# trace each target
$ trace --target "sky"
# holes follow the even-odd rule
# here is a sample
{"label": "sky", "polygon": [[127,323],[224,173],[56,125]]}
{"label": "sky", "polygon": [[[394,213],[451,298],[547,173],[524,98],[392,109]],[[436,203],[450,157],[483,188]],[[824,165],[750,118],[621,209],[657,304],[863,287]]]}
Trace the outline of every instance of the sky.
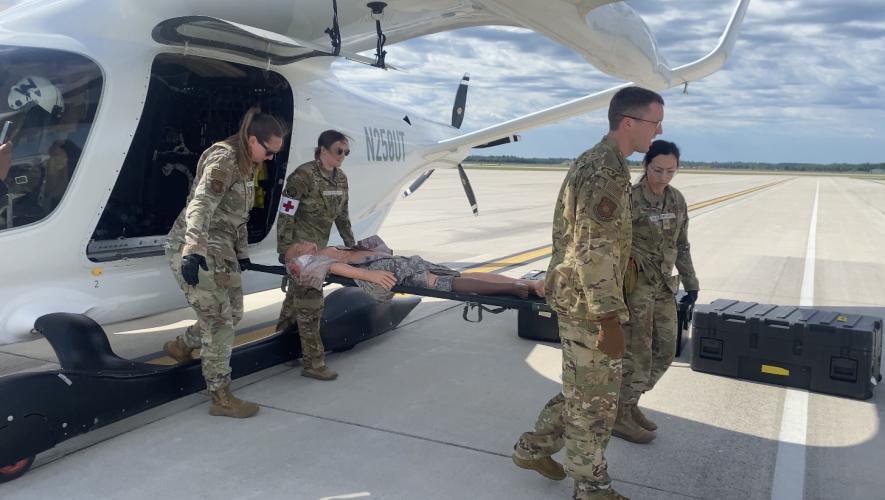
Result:
{"label": "sky", "polygon": [[[880,163],[885,161],[885,0],[751,0],[734,52],[724,68],[705,79],[690,84],[686,95],[681,87],[662,92],[667,104],[662,138],[678,143],[686,161],[800,162],[805,163]],[[403,71],[384,71],[347,62],[334,64],[341,81],[425,117],[448,122],[456,88],[464,71],[472,75],[463,130],[472,131],[617,85],[623,82],[603,74],[572,51],[530,31],[516,28],[482,27],[437,34],[387,46],[387,61]],[[737,0],[626,0],[627,4],[640,14],[655,34],[661,52],[673,67],[693,61],[715,47]],[[608,128],[604,108],[573,119],[522,133],[520,143],[473,151],[478,154],[536,157],[575,157],[598,141]],[[1,10],[16,1],[0,0]]]}
{"label": "sky", "polygon": [[[662,138],[678,143],[686,161],[800,162],[807,163],[879,163],[885,161],[885,0],[751,0],[735,49],[723,70],[690,85],[685,95],[681,87],[662,92],[667,104]],[[463,130],[474,130],[623,83],[598,71],[574,52],[530,31],[512,28],[486,27],[457,30],[387,46],[387,62],[404,68],[402,72],[386,72],[339,64],[341,81],[418,112],[422,116],[448,121],[456,88],[464,71],[472,75]],[[692,61],[713,49],[737,2],[730,0],[627,0],[628,4],[643,17],[657,38],[659,48],[672,68]],[[521,143],[474,151],[479,154],[537,157],[574,157],[593,145],[608,129],[604,109],[577,118],[523,133]]]}

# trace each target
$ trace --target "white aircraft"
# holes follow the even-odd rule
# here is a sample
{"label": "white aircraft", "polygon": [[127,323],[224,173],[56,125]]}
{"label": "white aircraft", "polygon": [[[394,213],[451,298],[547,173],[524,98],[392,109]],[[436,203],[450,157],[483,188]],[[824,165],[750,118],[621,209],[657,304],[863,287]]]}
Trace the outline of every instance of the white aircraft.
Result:
{"label": "white aircraft", "polygon": [[[416,110],[398,108],[342,87],[330,65],[342,56],[358,63],[386,67],[384,44],[462,27],[493,25],[524,26],[575,50],[599,70],[658,91],[702,78],[721,68],[733,47],[749,1],[740,0],[716,47],[705,58],[671,69],[660,54],[648,25],[624,2],[609,0],[391,0],[385,3],[350,0],[267,0],[249,3],[226,0],[27,0],[0,13],[0,123],[10,120],[14,163],[6,182],[10,193],[0,201],[0,344],[26,340],[37,317],[50,312],[83,313],[103,324],[178,308],[185,304],[162,255],[165,236],[184,203],[200,151],[233,132],[246,107],[255,104],[293,124],[289,148],[258,173],[258,192],[249,225],[251,258],[257,262],[276,262],[275,221],[283,179],[289,171],[310,158],[319,132],[334,127],[353,137],[347,171],[352,188],[350,214],[357,237],[376,233],[405,184],[434,168],[456,168],[474,146],[508,143],[515,133],[587,112],[606,105],[619,86],[470,133],[460,133],[466,87],[461,86],[450,123],[420,117]],[[244,273],[244,290],[249,293],[277,286],[280,279],[257,273]],[[356,55],[374,49],[373,56]]]}

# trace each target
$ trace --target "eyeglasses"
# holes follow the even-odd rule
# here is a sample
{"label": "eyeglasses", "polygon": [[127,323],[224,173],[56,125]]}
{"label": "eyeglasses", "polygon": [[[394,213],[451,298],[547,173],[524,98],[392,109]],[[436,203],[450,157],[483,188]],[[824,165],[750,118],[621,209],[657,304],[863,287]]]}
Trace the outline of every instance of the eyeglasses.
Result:
{"label": "eyeglasses", "polygon": [[331,153],[337,156],[341,156],[342,154],[346,157],[347,155],[348,157],[350,153],[350,149],[344,149],[340,147],[338,147],[333,150],[329,150],[330,152]]}
{"label": "eyeglasses", "polygon": [[670,176],[675,175],[678,168],[667,167],[663,167],[651,164],[647,168],[648,170],[656,175],[663,176]]}
{"label": "eyeglasses", "polygon": [[657,121],[653,121],[629,115],[621,115],[624,117],[649,123],[654,124],[656,128],[661,126],[663,120]]}
{"label": "eyeglasses", "polygon": [[280,151],[274,151],[269,148],[263,141],[259,140],[259,144],[264,148],[266,158],[272,161],[275,157]]}

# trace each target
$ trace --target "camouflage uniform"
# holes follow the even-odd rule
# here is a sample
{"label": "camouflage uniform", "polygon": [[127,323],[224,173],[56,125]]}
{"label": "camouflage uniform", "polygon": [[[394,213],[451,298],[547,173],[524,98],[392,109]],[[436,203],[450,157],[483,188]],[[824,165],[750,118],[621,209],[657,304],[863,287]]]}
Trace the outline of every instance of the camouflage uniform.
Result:
{"label": "camouflage uniform", "polygon": [[677,315],[674,295],[678,288],[678,277],[671,275],[675,264],[686,290],[699,290],[699,285],[692,263],[687,235],[688,225],[687,206],[683,195],[676,189],[668,185],[661,196],[652,192],[644,178],[632,188],[633,236],[631,254],[637,265],[636,287],[627,294],[626,300],[630,314],[630,322],[624,327],[627,341],[620,398],[623,404],[636,404],[642,393],[652,389],[672,362],[676,351]]}
{"label": "camouflage uniform", "polygon": [[[243,297],[238,259],[248,258],[247,223],[254,195],[252,177],[253,163],[238,166],[236,141],[230,139],[213,145],[200,156],[195,178],[185,207],[176,220],[168,236],[166,251],[174,276],[197,315],[198,321],[187,329],[182,338],[187,347],[201,348],[202,370],[210,391],[214,391],[230,381],[230,358],[234,336],[234,327],[243,316]],[[187,285],[181,274],[181,256],[196,254],[205,256],[208,270],[198,269],[199,282],[196,286]]]}
{"label": "camouflage uniform", "polygon": [[[301,241],[311,242],[321,248],[327,245],[333,221],[346,246],[353,246],[355,242],[348,213],[348,188],[347,177],[339,167],[330,172],[323,169],[319,161],[315,160],[301,165],[287,177],[283,196],[297,202],[295,213],[287,214],[282,204],[277,223],[277,252],[283,255],[291,244]],[[320,335],[320,322],[323,311],[323,294],[321,290],[294,285],[290,282],[277,325],[277,331],[285,330],[297,321],[302,348],[302,365],[306,368],[319,368],[325,365],[324,347]]]}
{"label": "camouflage uniform", "polygon": [[604,454],[615,418],[621,377],[621,360],[611,358],[595,346],[600,330],[600,320],[616,315],[621,322],[626,322],[628,315],[622,292],[623,278],[629,255],[631,228],[629,191],[630,174],[626,161],[613,140],[605,137],[600,143],[580,156],[565,178],[556,205],[553,222],[553,251],[546,278],[545,289],[548,304],[557,312],[563,355],[563,392],[553,397],[540,413],[533,432],[524,433],[515,446],[515,455],[524,459],[537,459],[551,456],[564,446],[566,450],[565,471],[575,479],[575,498],[583,498],[590,492],[611,487]]}

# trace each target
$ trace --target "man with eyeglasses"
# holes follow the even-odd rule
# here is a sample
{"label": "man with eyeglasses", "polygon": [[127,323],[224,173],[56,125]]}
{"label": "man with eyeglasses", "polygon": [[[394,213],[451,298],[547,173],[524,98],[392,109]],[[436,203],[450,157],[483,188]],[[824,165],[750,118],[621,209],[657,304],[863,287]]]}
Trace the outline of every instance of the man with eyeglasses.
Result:
{"label": "man with eyeglasses", "polygon": [[[341,169],[344,158],[350,154],[348,137],[336,130],[326,130],[320,134],[314,153],[314,160],[301,165],[287,177],[280,203],[277,225],[277,244],[280,262],[284,262],[284,254],[291,245],[297,242],[309,242],[321,248],[327,246],[331,228],[334,223],[345,245],[349,247],[356,243],[349,218],[347,177]],[[276,330],[283,331],[297,323],[302,350],[302,368],[301,375],[323,381],[334,380],[339,374],[325,365],[325,348],[319,333],[324,304],[323,291],[289,282]]]}
{"label": "man with eyeglasses", "polygon": [[[517,466],[535,471],[550,479],[561,480],[568,475],[574,479],[574,498],[579,500],[596,499],[626,499],[612,488],[604,453],[610,438],[617,411],[625,342],[622,326],[629,318],[623,292],[624,276],[630,254],[632,229],[630,194],[630,173],[626,160],[633,152],[646,152],[655,136],[661,133],[664,101],[658,93],[638,87],[624,87],[613,96],[608,113],[610,130],[603,140],[579,157],[566,175],[555,208],[552,237],[553,252],[546,276],[545,293],[548,304],[557,312],[563,359],[562,371],[563,387],[543,408],[532,432],[524,433],[515,445],[512,459]],[[550,457],[564,447],[566,451],[565,467]]]}

